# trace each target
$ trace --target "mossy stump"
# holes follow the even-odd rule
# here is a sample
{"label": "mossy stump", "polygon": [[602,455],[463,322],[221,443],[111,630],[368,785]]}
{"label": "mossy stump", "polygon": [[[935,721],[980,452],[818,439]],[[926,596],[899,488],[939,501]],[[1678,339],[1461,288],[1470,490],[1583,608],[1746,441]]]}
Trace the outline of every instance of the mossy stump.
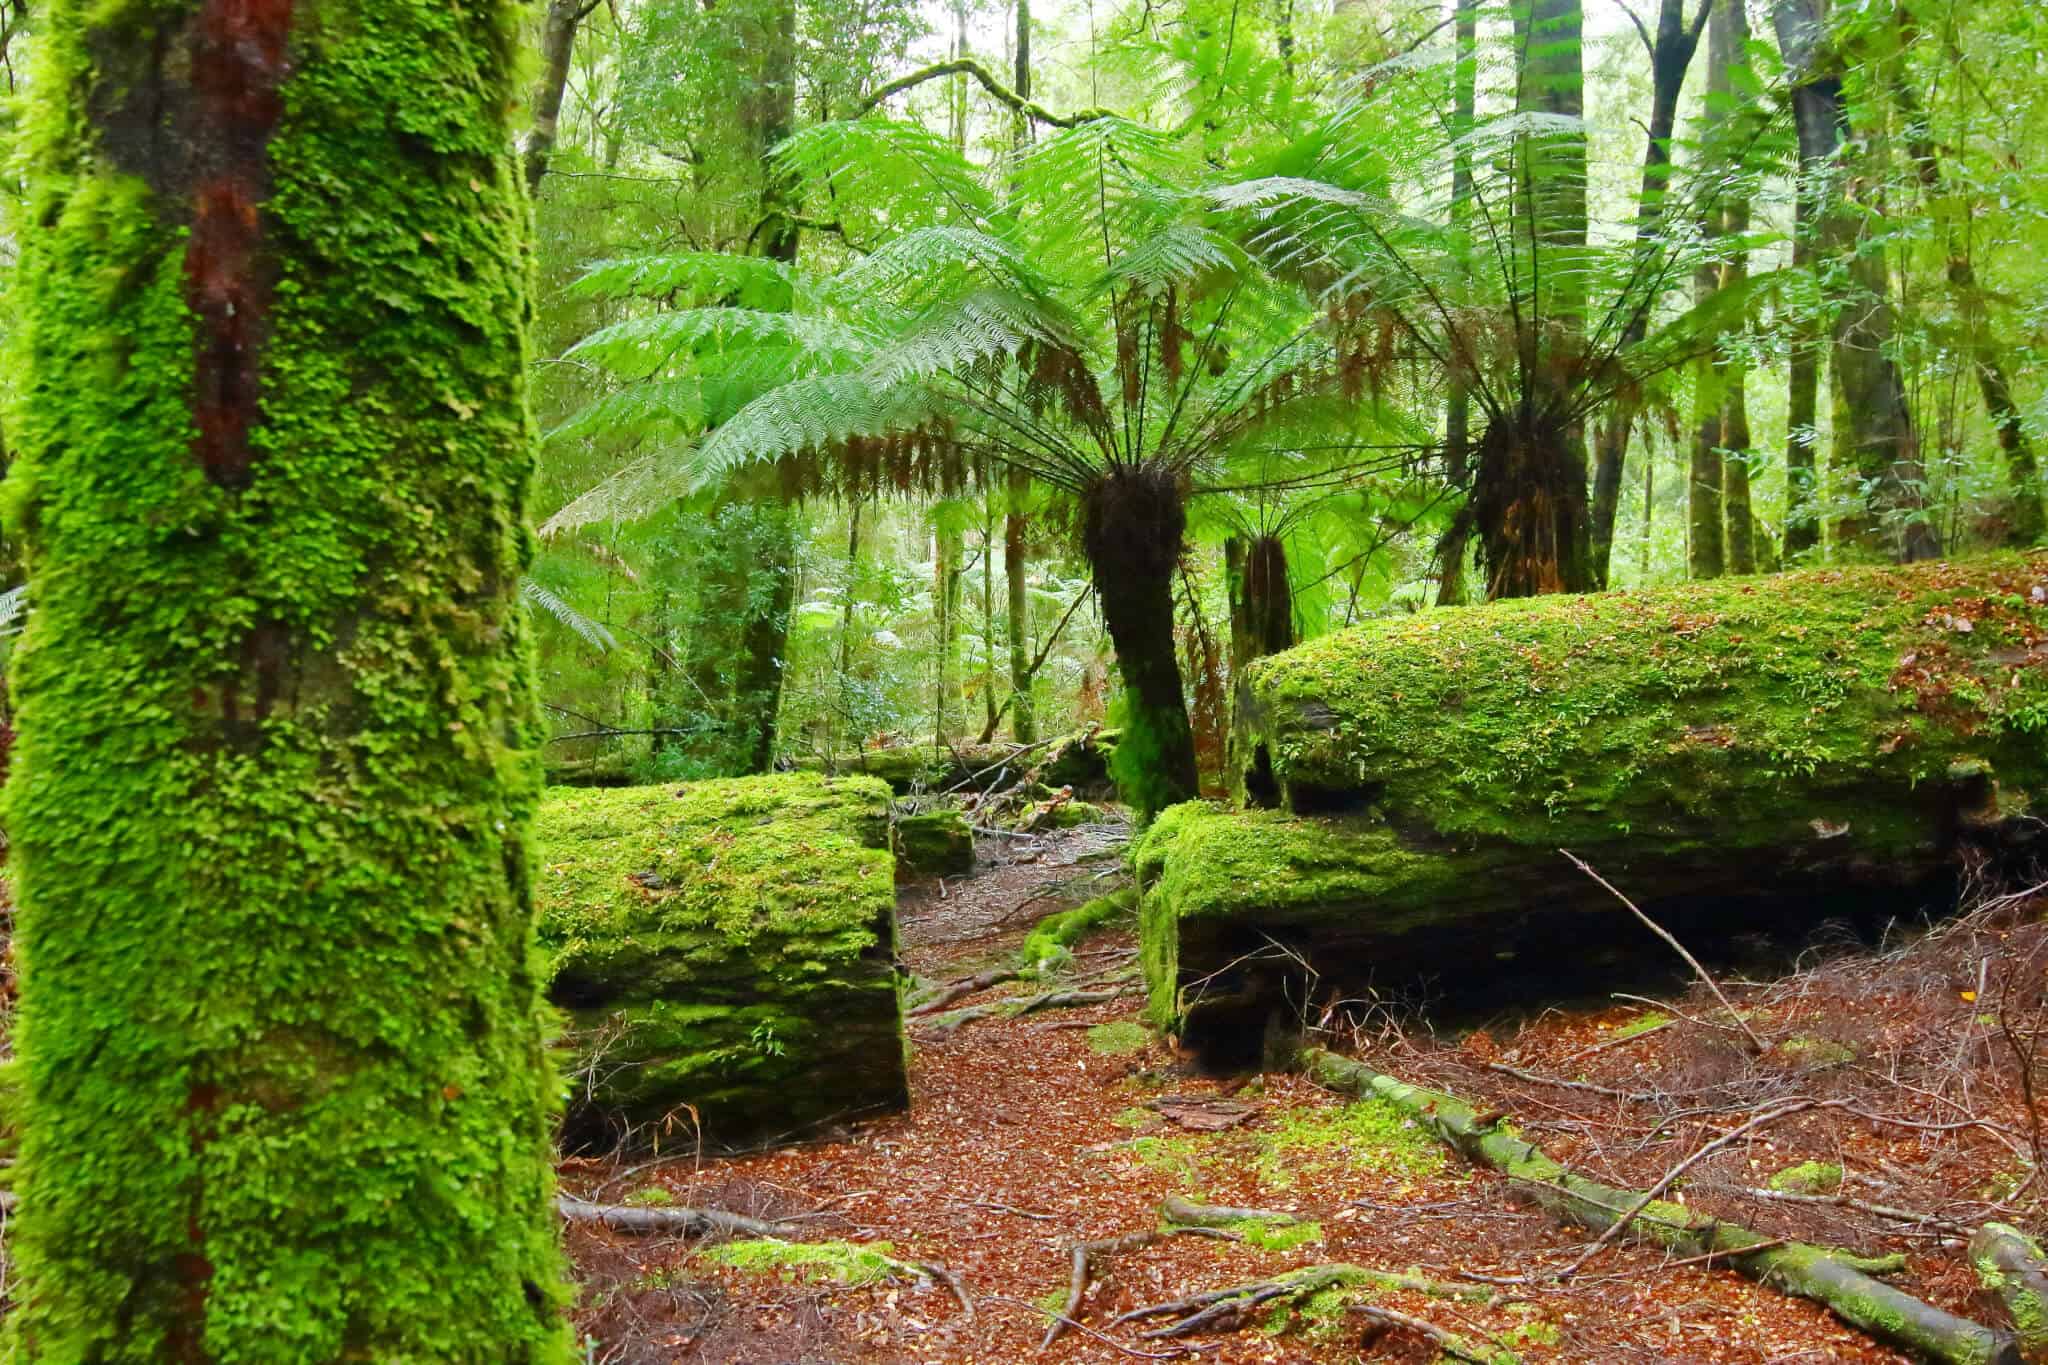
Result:
{"label": "mossy stump", "polygon": [[553,966],[548,998],[569,1015],[572,1091],[563,1137],[572,1149],[634,1144],[734,1146],[806,1135],[834,1122],[903,1108],[908,1101],[895,955],[894,886],[888,786],[876,779],[797,773],[653,787],[551,790],[540,812],[539,934]]}
{"label": "mossy stump", "polygon": [[975,867],[975,848],[973,831],[965,814],[957,809],[948,808],[895,816],[892,833],[899,877],[906,879],[920,879],[940,876],[955,877],[968,875]]}
{"label": "mossy stump", "polygon": [[1570,848],[1687,941],[1800,929],[1832,915],[1870,921],[1952,905],[1955,875],[1966,854],[2012,855],[2037,837],[2027,819],[2048,785],[2048,555],[1801,573],[1645,592],[1550,598],[1430,612],[1335,634],[1256,664],[1242,693],[1236,747],[1245,810],[1193,803],[1163,813],[1136,850],[1153,1021],[1203,1032],[1196,1014],[1247,1049],[1303,957],[1338,991],[1434,978],[1445,988],[1501,989],[1517,973],[1541,990],[1593,983],[1648,940],[1612,897],[1558,852]]}

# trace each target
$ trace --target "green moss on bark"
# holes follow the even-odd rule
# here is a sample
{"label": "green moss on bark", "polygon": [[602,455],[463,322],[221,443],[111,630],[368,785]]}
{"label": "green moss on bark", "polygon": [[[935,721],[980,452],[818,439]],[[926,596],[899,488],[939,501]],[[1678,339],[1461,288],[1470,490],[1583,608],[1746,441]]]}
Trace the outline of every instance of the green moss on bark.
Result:
{"label": "green moss on bark", "polygon": [[893,858],[889,842],[889,788],[876,779],[797,773],[656,787],[552,790],[541,810],[540,936],[554,963],[550,998],[571,1016],[574,1088],[566,1136],[573,1145],[601,1142],[632,1132],[670,1142],[696,1125],[716,1145],[799,1133],[836,1120],[907,1104],[895,955]]}
{"label": "green moss on bark", "polygon": [[[531,551],[523,517],[534,435],[525,401],[526,207],[508,152],[517,17],[503,4],[304,5],[292,13],[276,123],[246,169],[263,179],[253,271],[269,271],[247,358],[259,382],[236,392],[200,383],[207,333],[187,291],[194,183],[212,164],[188,153],[199,4],[54,0],[39,31],[27,154],[20,327],[7,360],[23,375],[6,500],[27,552],[34,610],[11,677],[21,736],[5,806],[17,880],[25,1116],[12,1359],[28,1362],[562,1361],[571,1354],[550,1203],[550,1094],[531,935],[528,826],[539,778],[518,578]],[[207,461],[197,413],[213,404],[247,416],[246,470]]]}
{"label": "green moss on bark", "polygon": [[906,878],[941,876],[963,876],[972,872],[975,864],[974,835],[966,816],[961,810],[948,808],[897,816],[894,822],[893,836],[899,873]]}

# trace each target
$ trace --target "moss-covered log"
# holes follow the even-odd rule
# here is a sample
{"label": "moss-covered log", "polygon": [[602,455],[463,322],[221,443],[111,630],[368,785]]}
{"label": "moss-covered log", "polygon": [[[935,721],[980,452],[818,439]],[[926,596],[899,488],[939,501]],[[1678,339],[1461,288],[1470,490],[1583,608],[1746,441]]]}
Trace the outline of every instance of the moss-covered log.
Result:
{"label": "moss-covered log", "polygon": [[20,217],[19,319],[3,363],[20,381],[7,494],[10,528],[25,540],[34,611],[11,680],[21,736],[5,811],[17,881],[25,1129],[8,1359],[23,1362],[560,1361],[571,1357],[549,1194],[550,1094],[532,954],[529,829],[540,773],[518,583],[530,550],[524,503],[535,451],[525,389],[528,213],[510,147],[521,17],[510,4],[423,0],[53,0],[40,7]]}
{"label": "moss-covered log", "polygon": [[2021,1356],[2012,1335],[1950,1314],[1877,1280],[1820,1247],[1767,1237],[1683,1205],[1593,1181],[1562,1165],[1495,1116],[1484,1116],[1452,1095],[1410,1085],[1359,1062],[1318,1049],[1306,1049],[1300,1056],[1305,1071],[1317,1083],[1344,1093],[1386,1100],[1469,1160],[1505,1174],[1518,1192],[1570,1223],[1601,1232],[1636,1209],[1624,1233],[1682,1256],[1715,1256],[1744,1275],[1782,1291],[1823,1304],[1844,1321],[1878,1339],[1928,1359],[1958,1365],[2021,1365]]}
{"label": "moss-covered log", "polygon": [[2048,1262],[2039,1243],[2010,1225],[1994,1222],[1983,1225],[1970,1239],[1969,1254],[1983,1288],[2002,1303],[2014,1326],[2023,1359],[2030,1365],[2048,1365]]}
{"label": "moss-covered log", "polygon": [[942,749],[927,745],[909,745],[800,759],[794,765],[798,770],[871,776],[886,781],[899,796],[959,786],[977,791],[1005,792],[1029,780],[1052,788],[1067,786],[1082,794],[1108,793],[1113,789],[1108,767],[1117,739],[1117,731],[1094,730],[1036,744],[959,744]]}
{"label": "moss-covered log", "polygon": [[1503,962],[1560,966],[1553,944],[1568,943],[1581,970],[1599,970],[1602,951],[1646,939],[1607,893],[1557,853],[1575,851],[1682,937],[1807,925],[1827,915],[1903,915],[1942,905],[1964,849],[2009,852],[2041,828],[2026,818],[2048,788],[2048,556],[1804,573],[1654,591],[1501,603],[1387,620],[1315,641],[1254,666],[1239,721],[1246,812],[1192,805],[1165,814],[1139,850],[1156,1010],[1172,1015],[1175,989],[1204,978],[1211,1003],[1260,993],[1256,969],[1211,975],[1272,938],[1304,954],[1338,988],[1437,974],[1486,986]]}
{"label": "moss-covered log", "polygon": [[895,816],[892,835],[899,876],[909,879],[943,876],[963,876],[972,872],[975,864],[975,849],[973,831],[964,812],[956,808],[943,808],[935,810]]}
{"label": "moss-covered log", "polygon": [[894,932],[894,887],[887,786],[873,779],[788,774],[670,786],[552,791],[541,810],[540,935],[553,963],[549,996],[572,1019],[576,1077],[564,1137],[569,1146],[603,1145],[630,1136],[673,1144],[700,1131],[708,1144],[730,1145],[802,1134],[834,1121],[902,1108],[907,1102]]}

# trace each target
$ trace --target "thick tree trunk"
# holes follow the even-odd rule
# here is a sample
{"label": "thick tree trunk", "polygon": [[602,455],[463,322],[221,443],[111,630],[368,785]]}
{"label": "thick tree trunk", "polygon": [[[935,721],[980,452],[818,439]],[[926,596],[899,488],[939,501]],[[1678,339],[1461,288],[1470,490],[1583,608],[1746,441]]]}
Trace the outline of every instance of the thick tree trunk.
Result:
{"label": "thick tree trunk", "polygon": [[[1788,360],[1786,475],[1784,557],[1789,561],[1819,546],[1820,524],[1816,500],[1818,488],[1816,455],[1820,361],[1819,329],[1812,320],[1794,318]],[[1802,167],[1795,205],[1793,269],[1809,271],[1813,262],[1812,235],[1813,209],[1812,168]]]}
{"label": "thick tree trunk", "polygon": [[541,73],[530,96],[532,124],[521,142],[521,158],[529,194],[537,193],[545,175],[557,140],[560,113],[579,26],[595,6],[595,0],[549,0],[543,23],[540,45]]}
{"label": "thick tree trunk", "polygon": [[1185,526],[1184,492],[1171,471],[1139,465],[1102,475],[1084,496],[1082,537],[1105,624],[1115,649],[1127,713],[1114,770],[1128,802],[1146,815],[1200,794],[1196,748],[1179,669],[1174,628],[1173,582]]}
{"label": "thick tree trunk", "polygon": [[1522,430],[1513,419],[1492,421],[1480,444],[1474,496],[1474,512],[1489,599],[1590,591],[1595,587],[1590,568],[1584,455],[1574,434],[1538,419]]}
{"label": "thick tree trunk", "polygon": [[[1939,539],[1924,516],[1923,465],[1901,374],[1891,351],[1896,325],[1883,256],[1859,250],[1859,217],[1849,212],[1838,188],[1813,192],[1815,252],[1822,264],[1840,263],[1847,290],[1833,304],[1831,371],[1835,375],[1837,455],[1872,488],[1867,512],[1843,520],[1838,533],[1843,541],[1912,561],[1939,555]],[[1833,185],[1834,163],[1849,131],[1841,78],[1826,44],[1825,0],[1775,0],[1772,13],[1790,77],[1803,174],[1811,185]]]}
{"label": "thick tree trunk", "polygon": [[1495,1117],[1486,1117],[1457,1097],[1408,1084],[1358,1061],[1312,1047],[1301,1052],[1301,1066],[1315,1082],[1340,1092],[1389,1102],[1466,1159],[1506,1175],[1517,1192],[1566,1222],[1597,1231],[1605,1231],[1634,1210],[1624,1234],[1682,1256],[1721,1255],[1726,1265],[1759,1282],[1824,1305],[1838,1317],[1872,1337],[1925,1358],[1954,1365],[2020,1365],[2021,1356],[2011,1335],[1955,1316],[1893,1288],[1821,1247],[1762,1235],[1678,1203],[1596,1182],[1561,1164]]}
{"label": "thick tree trunk", "polygon": [[540,776],[520,582],[534,436],[525,401],[526,213],[508,126],[519,47],[509,8],[182,0],[134,8],[55,0],[44,25],[16,348],[25,392],[12,488],[22,512],[36,605],[13,672],[22,735],[7,796],[22,997],[17,1042],[26,1085],[10,1343],[19,1361],[571,1360],[549,1195],[550,1073],[536,1006],[528,830]]}
{"label": "thick tree trunk", "polygon": [[[1756,572],[1755,530],[1750,491],[1750,439],[1746,401],[1746,367],[1719,348],[1713,358],[1715,387],[1720,399],[1719,434],[1724,537],[1727,571],[1740,576]],[[1707,97],[1710,125],[1724,122],[1736,96],[1733,71],[1745,62],[1750,33],[1745,5],[1739,0],[1725,0],[1713,6],[1709,17]],[[1715,208],[1719,236],[1739,241],[1749,230],[1750,211],[1748,200],[1733,190],[1724,192]],[[1748,277],[1747,253],[1738,248],[1721,265],[1718,286],[1722,291],[1741,287]]]}

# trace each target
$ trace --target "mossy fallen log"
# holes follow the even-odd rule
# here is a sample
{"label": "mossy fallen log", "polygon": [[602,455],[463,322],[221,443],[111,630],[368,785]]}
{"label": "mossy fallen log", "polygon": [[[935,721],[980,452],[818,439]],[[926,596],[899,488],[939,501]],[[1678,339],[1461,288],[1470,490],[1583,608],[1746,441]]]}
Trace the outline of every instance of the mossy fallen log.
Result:
{"label": "mossy fallen log", "polygon": [[541,943],[553,961],[549,998],[570,1017],[573,1084],[563,1138],[572,1149],[633,1139],[732,1145],[799,1135],[840,1119],[903,1108],[908,1100],[895,954],[893,857],[889,846],[889,788],[873,779],[786,774],[675,786],[551,791],[538,823],[541,865],[536,881]]}
{"label": "mossy fallen log", "polygon": [[897,815],[893,821],[892,837],[899,877],[907,880],[943,876],[965,876],[973,871],[975,864],[975,848],[973,831],[964,812],[954,808],[943,808],[929,811]]}
{"label": "mossy fallen log", "polygon": [[1978,1229],[1969,1242],[1969,1254],[1982,1286],[2002,1303],[2013,1323],[2023,1360],[2029,1365],[2048,1365],[2048,1262],[2039,1243],[2008,1224],[1992,1222]]}
{"label": "mossy fallen log", "polygon": [[2043,828],[2027,818],[2048,791],[2048,556],[2007,555],[1965,562],[1801,573],[1642,592],[1551,598],[1433,611],[1342,632],[1259,662],[1241,692],[1235,751],[1247,811],[1193,805],[1164,813],[1138,850],[1157,1015],[1178,1014],[1177,992],[1200,980],[1213,1003],[1259,995],[1258,981],[1228,965],[1274,941],[1305,958],[1338,990],[1436,975],[1482,988],[1521,957],[1597,975],[1607,946],[1644,940],[1610,895],[1557,853],[1569,847],[1683,938],[1799,926],[1838,914],[1880,919],[1941,906],[1966,852],[2012,853]]}
{"label": "mossy fallen log", "polygon": [[1518,1192],[1565,1221],[1600,1232],[1635,1210],[1623,1234],[1687,1257],[1715,1256],[1717,1262],[1778,1290],[1823,1304],[1840,1319],[1881,1341],[1947,1365],[2021,1365],[2022,1357],[2012,1334],[1954,1316],[1877,1280],[1821,1247],[1761,1235],[1680,1204],[1593,1181],[1558,1163],[1540,1148],[1520,1137],[1499,1115],[1483,1116],[1455,1096],[1411,1085],[1355,1060],[1314,1048],[1302,1050],[1299,1061],[1311,1079],[1333,1091],[1387,1101],[1468,1160],[1505,1174]]}
{"label": "mossy fallen log", "polygon": [[1113,789],[1108,767],[1118,734],[1112,730],[1090,730],[1028,745],[1005,743],[951,745],[941,748],[926,742],[797,759],[792,766],[799,771],[870,776],[886,781],[899,796],[954,787],[987,792],[1004,792],[1028,780],[1049,788],[1070,787],[1078,794],[1109,794]]}

